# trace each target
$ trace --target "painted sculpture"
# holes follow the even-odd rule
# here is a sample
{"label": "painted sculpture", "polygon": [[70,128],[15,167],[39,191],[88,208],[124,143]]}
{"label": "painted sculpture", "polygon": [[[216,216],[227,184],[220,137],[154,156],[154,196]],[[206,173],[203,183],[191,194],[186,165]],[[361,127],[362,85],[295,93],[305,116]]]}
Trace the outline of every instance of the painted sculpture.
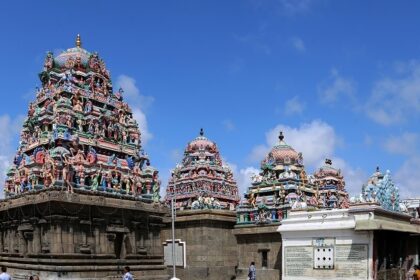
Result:
{"label": "painted sculpture", "polygon": [[352,197],[350,201],[354,204],[367,203],[377,203],[383,208],[390,211],[402,212],[406,212],[406,206],[400,202],[399,188],[395,186],[391,176],[391,172],[387,170],[384,175],[377,166],[376,170],[369,179],[367,183],[362,186],[362,191],[360,195],[356,197]]}
{"label": "painted sculpture", "polygon": [[296,151],[284,141],[284,134],[280,132],[278,145],[274,146],[265,158],[261,163],[261,170],[259,174],[255,174],[251,177],[252,181],[252,185],[248,188],[245,194],[245,199],[237,208],[237,224],[262,224],[278,222],[287,217],[288,212],[293,209],[314,209],[325,208],[329,209],[336,208],[348,208],[348,195],[344,188],[345,184],[344,179],[340,171],[332,167],[330,159],[326,161],[326,165],[322,167],[312,176],[307,175],[304,167],[302,154]]}
{"label": "painted sculpture", "polygon": [[238,188],[231,169],[223,162],[216,144],[204,136],[204,132],[201,128],[200,135],[188,144],[185,150],[182,162],[173,170],[168,184],[166,196],[166,201],[168,204],[173,196],[176,201],[176,208],[181,209],[234,209],[239,201]]}
{"label": "painted sculpture", "polygon": [[128,104],[122,101],[122,88],[114,94],[111,80],[110,73],[97,53],[91,53],[82,48],[80,36],[78,35],[75,48],[71,48],[54,57],[52,52],[47,53],[43,70],[39,75],[42,84],[42,88],[37,88],[35,101],[30,104],[20,137],[20,144],[12,165],[8,171],[4,190],[6,198],[48,188],[61,188],[69,192],[78,191],[86,191],[112,195],[136,196],[151,201],[159,202],[160,183],[157,170],[150,166],[150,161],[141,148],[140,133],[137,123]]}
{"label": "painted sculpture", "polygon": [[337,169],[332,166],[332,159],[326,159],[324,165],[316,171],[313,175],[313,181],[317,190],[315,194],[319,207],[328,208],[349,208],[349,198],[348,194],[345,189],[345,182],[342,174],[340,169]]}

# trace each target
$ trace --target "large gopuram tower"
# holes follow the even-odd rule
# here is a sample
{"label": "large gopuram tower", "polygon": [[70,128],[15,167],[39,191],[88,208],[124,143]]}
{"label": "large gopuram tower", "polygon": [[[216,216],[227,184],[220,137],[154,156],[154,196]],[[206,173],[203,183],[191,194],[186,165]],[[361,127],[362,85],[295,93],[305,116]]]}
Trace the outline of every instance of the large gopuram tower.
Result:
{"label": "large gopuram tower", "polygon": [[187,144],[182,162],[173,170],[167,187],[166,202],[170,203],[171,198],[174,197],[176,201],[176,209],[227,209],[234,210],[239,201],[238,188],[231,169],[223,162],[216,144],[204,136],[204,132],[201,128],[200,135]]}
{"label": "large gopuram tower", "polygon": [[114,92],[109,71],[97,53],[91,53],[82,48],[81,38],[77,36],[76,47],[67,50],[55,57],[50,51],[46,57],[43,70],[39,75],[42,85],[36,92],[36,99],[30,104],[27,117],[24,123],[17,152],[12,166],[8,172],[4,189],[6,199],[0,203],[0,263],[9,267],[17,278],[39,273],[42,279],[52,279],[57,277],[77,279],[100,279],[119,275],[123,266],[129,265],[134,273],[144,279],[166,279],[160,240],[160,231],[166,211],[160,207],[158,171],[151,166],[148,158],[141,148],[140,132],[129,105],[123,101],[123,89]]}

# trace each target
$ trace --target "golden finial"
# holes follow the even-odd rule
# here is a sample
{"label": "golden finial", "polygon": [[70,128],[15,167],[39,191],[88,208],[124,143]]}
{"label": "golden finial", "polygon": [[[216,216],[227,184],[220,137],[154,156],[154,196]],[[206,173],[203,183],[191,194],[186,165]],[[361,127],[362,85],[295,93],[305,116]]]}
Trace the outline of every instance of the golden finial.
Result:
{"label": "golden finial", "polygon": [[79,47],[80,48],[82,44],[81,41],[81,39],[80,34],[77,34],[76,43],[76,47]]}

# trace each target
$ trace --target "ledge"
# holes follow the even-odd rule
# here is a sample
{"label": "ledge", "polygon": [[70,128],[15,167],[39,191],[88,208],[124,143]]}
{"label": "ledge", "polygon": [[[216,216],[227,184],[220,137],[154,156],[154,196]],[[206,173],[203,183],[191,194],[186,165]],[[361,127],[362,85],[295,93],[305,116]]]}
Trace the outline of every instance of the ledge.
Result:
{"label": "ledge", "polygon": [[158,204],[147,203],[140,200],[111,197],[108,197],[93,193],[92,194],[80,193],[76,192],[72,194],[62,190],[59,190],[55,189],[44,189],[39,191],[27,193],[19,196],[0,201],[0,211],[12,209],[28,205],[40,204],[50,202],[59,202],[104,207],[125,209],[137,211],[152,212],[160,216],[167,214],[169,210]]}

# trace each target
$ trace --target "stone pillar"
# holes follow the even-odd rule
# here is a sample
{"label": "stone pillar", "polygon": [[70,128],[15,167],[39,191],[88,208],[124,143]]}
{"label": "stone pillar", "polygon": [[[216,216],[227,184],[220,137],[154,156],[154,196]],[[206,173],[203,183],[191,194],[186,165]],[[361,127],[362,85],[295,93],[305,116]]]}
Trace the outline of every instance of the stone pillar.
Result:
{"label": "stone pillar", "polygon": [[25,239],[24,238],[24,232],[22,231],[17,231],[19,254],[23,256],[26,255],[26,250],[27,244]]}
{"label": "stone pillar", "polygon": [[32,252],[36,254],[42,253],[41,252],[41,233],[40,226],[38,225],[34,225],[34,233],[33,240],[32,244],[33,248]]}
{"label": "stone pillar", "polygon": [[99,226],[95,226],[94,230],[95,240],[95,254],[99,254],[101,250],[100,249],[100,233]]}
{"label": "stone pillar", "polygon": [[0,253],[3,252],[4,252],[4,230],[2,231],[0,231]]}
{"label": "stone pillar", "polygon": [[150,255],[154,255],[154,250],[153,237],[153,233],[151,229],[149,229],[148,238],[148,245],[147,247],[149,256]]}

